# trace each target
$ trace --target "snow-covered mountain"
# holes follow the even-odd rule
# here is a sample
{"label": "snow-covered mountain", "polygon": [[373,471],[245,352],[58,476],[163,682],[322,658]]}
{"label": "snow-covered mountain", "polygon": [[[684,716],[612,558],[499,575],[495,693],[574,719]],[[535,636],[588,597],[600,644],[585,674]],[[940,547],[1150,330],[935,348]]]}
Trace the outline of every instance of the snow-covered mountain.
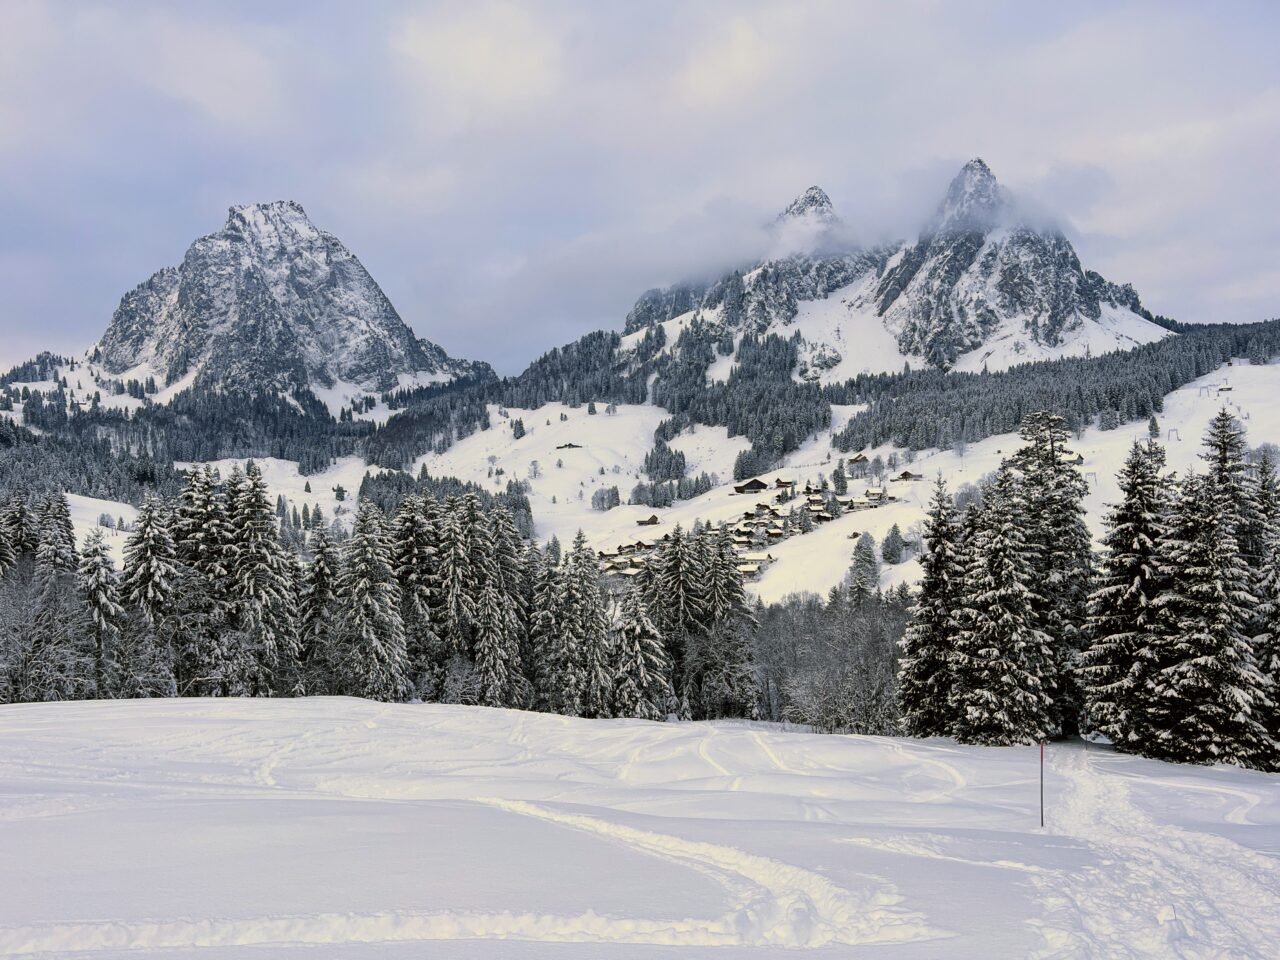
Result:
{"label": "snow-covered mountain", "polygon": [[223,229],[194,241],[179,266],[162,269],[123,298],[97,348],[101,364],[112,375],[146,370],[163,382],[179,380],[214,385],[253,385],[256,389],[309,387],[322,394],[343,388],[372,391],[392,389],[399,385],[444,382],[465,376],[493,377],[487,364],[450,358],[441,347],[415,335],[362,264],[336,237],[314,226],[298,202],[281,201],[232,207]]}
{"label": "snow-covered mountain", "polygon": [[973,159],[954,178],[934,217],[914,242],[864,249],[841,242],[840,222],[826,193],[814,185],[799,196],[776,218],[776,253],[750,269],[735,271],[706,286],[685,284],[645,292],[627,318],[627,334],[692,313],[737,332],[800,334],[804,342],[799,377],[834,381],[861,372],[898,370],[906,363],[952,369],[1001,369],[1019,362],[1104,352],[1158,340],[1169,332],[1151,321],[1132,286],[1114,284],[1082,266],[1068,238],[1058,229],[1035,222],[981,159]]}

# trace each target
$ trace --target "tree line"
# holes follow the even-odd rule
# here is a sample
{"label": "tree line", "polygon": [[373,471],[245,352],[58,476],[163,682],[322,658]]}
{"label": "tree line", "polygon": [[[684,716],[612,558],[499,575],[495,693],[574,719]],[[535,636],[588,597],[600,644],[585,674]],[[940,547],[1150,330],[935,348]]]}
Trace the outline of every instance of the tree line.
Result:
{"label": "tree line", "polygon": [[95,528],[78,548],[65,495],[12,494],[0,509],[0,699],[6,702],[119,697],[344,694],[383,700],[421,699],[545,710],[576,716],[690,717],[751,716],[757,707],[748,633],[753,621],[727,532],[706,527],[675,532],[624,596],[614,596],[601,584],[598,559],[580,534],[567,552],[554,540],[543,550],[523,539],[509,510],[469,492],[441,499],[408,492],[389,515],[367,496],[359,500],[348,535],[339,528],[300,530],[285,522],[253,462],[223,478],[209,466],[193,471],[177,498],[146,498],[125,544],[123,570],[117,573],[102,530]]}
{"label": "tree line", "polygon": [[1027,417],[1021,432],[1027,446],[1010,458],[962,511],[939,478],[927,517],[923,574],[915,618],[903,637],[899,681],[905,731],[916,736],[953,736],[965,743],[1024,743],[1084,728],[1105,733],[1121,750],[1179,762],[1226,762],[1269,770],[1277,766],[1277,678],[1280,674],[1280,509],[1274,460],[1267,448],[1250,464],[1243,426],[1225,409],[1214,418],[1204,438],[1203,469],[1176,477],[1166,472],[1164,450],[1154,439],[1133,446],[1118,477],[1122,498],[1105,515],[1101,556],[1093,555],[1081,505],[1087,487],[1067,454],[1068,431],[1062,417],[1041,412]]}

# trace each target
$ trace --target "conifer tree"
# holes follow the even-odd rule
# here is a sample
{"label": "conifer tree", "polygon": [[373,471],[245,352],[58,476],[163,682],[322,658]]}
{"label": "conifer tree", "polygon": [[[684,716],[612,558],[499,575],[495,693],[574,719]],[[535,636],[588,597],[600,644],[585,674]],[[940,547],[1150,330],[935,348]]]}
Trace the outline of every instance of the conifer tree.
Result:
{"label": "conifer tree", "polygon": [[513,674],[518,668],[518,648],[509,626],[503,598],[495,581],[491,579],[485,585],[481,593],[476,615],[475,656],[476,677],[479,688],[479,703],[486,706],[497,707],[507,706],[513,680]]}
{"label": "conifer tree", "polygon": [[399,591],[390,562],[390,538],[385,518],[379,508],[369,499],[360,498],[351,535],[345,546],[344,562],[335,584],[335,593],[340,613],[338,640],[342,665],[350,684],[350,692],[371,699],[394,701],[407,693],[405,642],[401,617]]}
{"label": "conifer tree", "polygon": [[241,682],[248,691],[258,695],[293,692],[297,683],[298,640],[296,630],[293,567],[279,539],[277,522],[264,479],[256,465],[251,460],[231,488],[226,549],[229,611],[243,649],[241,655],[246,673]]}
{"label": "conifer tree", "polygon": [[1084,519],[1084,500],[1089,488],[1066,447],[1070,435],[1063,417],[1040,410],[1025,417],[1019,433],[1025,444],[1009,461],[1019,475],[1022,501],[1026,504],[1023,520],[1034,568],[1036,627],[1050,638],[1051,659],[1041,680],[1052,703],[1052,718],[1060,731],[1075,731],[1083,703],[1074,679],[1076,660],[1083,643],[1092,575],[1092,540]]}
{"label": "conifer tree", "polygon": [[93,638],[93,694],[98,697],[109,696],[108,673],[108,659],[112,654],[110,644],[119,633],[124,611],[119,602],[118,586],[113,562],[100,528],[95,528],[86,538],[78,566],[78,585],[87,605]]}
{"label": "conifer tree", "polygon": [[633,589],[624,596],[613,644],[616,661],[613,707],[613,716],[662,721],[667,716],[672,699],[672,690],[668,677],[670,669],[661,635],[649,617],[640,593]]}
{"label": "conifer tree", "polygon": [[1257,634],[1254,640],[1255,659],[1263,682],[1263,690],[1268,702],[1262,709],[1260,718],[1274,742],[1280,743],[1280,517],[1273,514],[1267,526],[1263,564],[1258,577],[1257,591],[1258,607]]}
{"label": "conifer tree", "polygon": [[1053,663],[1048,638],[1037,626],[1036,605],[1038,599],[1032,584],[1037,561],[1023,531],[1025,509],[1014,473],[1003,467],[985,493],[984,505],[969,553],[963,588],[962,609],[963,626],[956,641],[951,706],[953,717],[952,734],[963,742],[990,744],[1028,743],[1044,737],[1052,730],[1051,701],[1043,679]]}
{"label": "conifer tree", "polygon": [[563,568],[548,556],[542,564],[533,594],[533,610],[531,618],[531,646],[535,655],[532,667],[535,705],[541,710],[576,716],[580,686],[566,686],[566,682],[576,683],[577,675],[567,667],[576,661],[576,646],[570,651],[568,641],[577,639],[568,636],[562,626],[565,619],[564,602],[566,598]]}
{"label": "conifer tree", "polygon": [[1133,749],[1146,735],[1134,726],[1142,715],[1141,702],[1150,679],[1148,649],[1153,632],[1158,628],[1157,601],[1165,586],[1158,549],[1167,508],[1164,480],[1164,450],[1153,441],[1141,446],[1135,441],[1118,477],[1122,501],[1110,507],[1104,519],[1103,550],[1096,587],[1089,600],[1088,645],[1082,654],[1079,671],[1088,715],[1094,728],[1104,733],[1121,749]]}
{"label": "conifer tree", "polygon": [[173,615],[175,607],[174,592],[178,588],[179,574],[176,549],[170,527],[169,515],[164,503],[155,497],[148,497],[140,508],[134,528],[124,547],[125,565],[121,593],[126,602],[137,608],[150,626],[158,630]]}
{"label": "conifer tree", "polygon": [[875,539],[868,533],[864,532],[857,541],[849,570],[846,579],[850,601],[856,605],[869,601],[879,589],[880,565],[876,550]]}
{"label": "conifer tree", "polygon": [[584,534],[578,531],[569,560],[568,578],[573,581],[574,619],[578,634],[578,668],[582,678],[581,715],[587,717],[608,717],[613,697],[614,665],[607,614],[599,585],[597,554],[587,546]]}
{"label": "conifer tree", "polygon": [[437,562],[439,552],[438,533],[433,512],[424,498],[412,494],[402,500],[392,524],[392,564],[400,590],[402,619],[405,631],[410,689],[418,696],[434,693],[438,686],[444,659],[435,625],[435,610],[438,595]]}
{"label": "conifer tree", "polygon": [[341,653],[336,646],[338,615],[335,588],[340,572],[340,556],[336,545],[325,530],[316,530],[310,538],[312,558],[303,571],[298,613],[300,650],[299,657],[304,692],[313,695],[340,692],[341,686],[337,678],[341,662]]}
{"label": "conifer tree", "polygon": [[207,465],[193,472],[184,488],[173,526],[181,572],[175,616],[174,671],[180,697],[200,692],[224,695],[241,692],[245,669],[243,648],[228,631],[229,612],[227,546],[229,538],[227,500],[216,471]]}
{"label": "conifer tree", "polygon": [[8,499],[3,510],[0,514],[0,526],[5,532],[6,538],[17,558],[26,555],[34,556],[39,542],[36,520],[27,498],[15,492]]}
{"label": "conifer tree", "polygon": [[1163,619],[1162,630],[1155,636],[1155,668],[1147,683],[1149,691],[1141,724],[1150,733],[1141,746],[1144,754],[1183,762],[1204,763],[1224,762],[1263,767],[1273,762],[1273,746],[1262,723],[1270,704],[1255,661],[1252,641],[1242,632],[1257,601],[1250,590],[1252,580],[1235,538],[1236,520],[1231,488],[1219,478],[1189,474],[1182,481],[1169,522],[1160,543],[1161,570],[1169,585],[1156,603]]}
{"label": "conifer tree", "polygon": [[1263,524],[1254,484],[1249,481],[1245,458],[1247,447],[1243,425],[1223,407],[1210,423],[1204,438],[1204,450],[1201,455],[1207,466],[1207,476],[1212,485],[1221,492],[1226,521],[1230,527],[1243,560],[1255,572],[1262,560]]}
{"label": "conifer tree", "polygon": [[476,611],[475,597],[478,588],[482,588],[482,571],[475,569],[474,528],[468,524],[459,499],[449,498],[446,502],[441,532],[439,584],[439,627],[441,638],[453,657],[470,658]]}
{"label": "conifer tree", "polygon": [[11,533],[6,524],[0,518],[0,580],[4,577],[17,561],[18,555],[11,540]]}
{"label": "conifer tree", "polygon": [[884,537],[881,547],[881,555],[885,563],[892,564],[902,563],[905,545],[899,525],[894,523]]}
{"label": "conifer tree", "polygon": [[917,737],[944,736],[949,733],[951,716],[949,703],[952,684],[952,652],[958,628],[956,616],[960,603],[964,572],[959,552],[961,532],[953,501],[940,474],[934,490],[923,533],[926,549],[921,559],[922,576],[914,620],[907,629],[901,644],[902,653],[898,678],[904,726],[908,734]]}

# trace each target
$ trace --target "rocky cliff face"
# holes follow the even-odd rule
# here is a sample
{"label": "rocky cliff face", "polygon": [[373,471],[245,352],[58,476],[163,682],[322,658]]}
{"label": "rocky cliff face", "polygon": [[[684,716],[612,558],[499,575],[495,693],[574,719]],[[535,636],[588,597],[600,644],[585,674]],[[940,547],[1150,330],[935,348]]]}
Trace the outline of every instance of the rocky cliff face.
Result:
{"label": "rocky cliff face", "polygon": [[963,354],[982,347],[994,333],[1014,330],[1024,335],[1029,346],[1060,347],[1068,334],[1101,319],[1104,305],[1132,311],[1141,307],[1132,288],[1122,288],[1083,268],[1069,240],[1058,230],[1031,226],[982,160],[971,160],[954,179],[931,225],[914,244],[903,247],[894,257],[872,293],[870,303],[896,335],[903,354],[921,356],[936,366],[949,367]]}
{"label": "rocky cliff face", "polygon": [[331,387],[339,382],[372,391],[394,388],[405,374],[419,382],[446,381],[465,376],[492,377],[487,364],[451,359],[439,346],[415,336],[362,264],[337,238],[313,225],[299,203],[280,201],[231,208],[223,229],[193,242],[179,267],[164,268],[123,298],[98,346],[102,362],[110,372],[121,373],[144,364],[170,383],[191,372],[199,383],[260,388]]}

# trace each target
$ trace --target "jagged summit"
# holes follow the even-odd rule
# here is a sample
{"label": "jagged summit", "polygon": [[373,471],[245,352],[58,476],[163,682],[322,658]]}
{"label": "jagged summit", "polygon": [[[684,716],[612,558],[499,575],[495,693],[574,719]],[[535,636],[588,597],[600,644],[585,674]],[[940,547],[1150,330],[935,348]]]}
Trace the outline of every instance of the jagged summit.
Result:
{"label": "jagged summit", "polygon": [[822,188],[816,185],[810,187],[792,201],[777,218],[779,222],[803,218],[813,219],[822,223],[833,223],[837,220],[831,200]]}
{"label": "jagged summit", "polygon": [[1009,204],[1009,194],[999,183],[988,165],[981,158],[974,158],[965,164],[953,180],[935,216],[933,227],[934,232],[977,229],[984,230],[997,223]]}
{"label": "jagged summit", "polygon": [[437,345],[417,338],[358,259],[335,237],[315,226],[297,201],[281,200],[230,207],[223,229],[194,241],[179,266],[162,269],[123,298],[98,346],[105,368],[117,374],[146,363],[158,378],[171,382],[188,375],[205,384],[263,388],[329,388],[341,383],[371,390],[391,390],[404,377],[445,381],[461,376],[491,374],[486,365],[453,360]]}

